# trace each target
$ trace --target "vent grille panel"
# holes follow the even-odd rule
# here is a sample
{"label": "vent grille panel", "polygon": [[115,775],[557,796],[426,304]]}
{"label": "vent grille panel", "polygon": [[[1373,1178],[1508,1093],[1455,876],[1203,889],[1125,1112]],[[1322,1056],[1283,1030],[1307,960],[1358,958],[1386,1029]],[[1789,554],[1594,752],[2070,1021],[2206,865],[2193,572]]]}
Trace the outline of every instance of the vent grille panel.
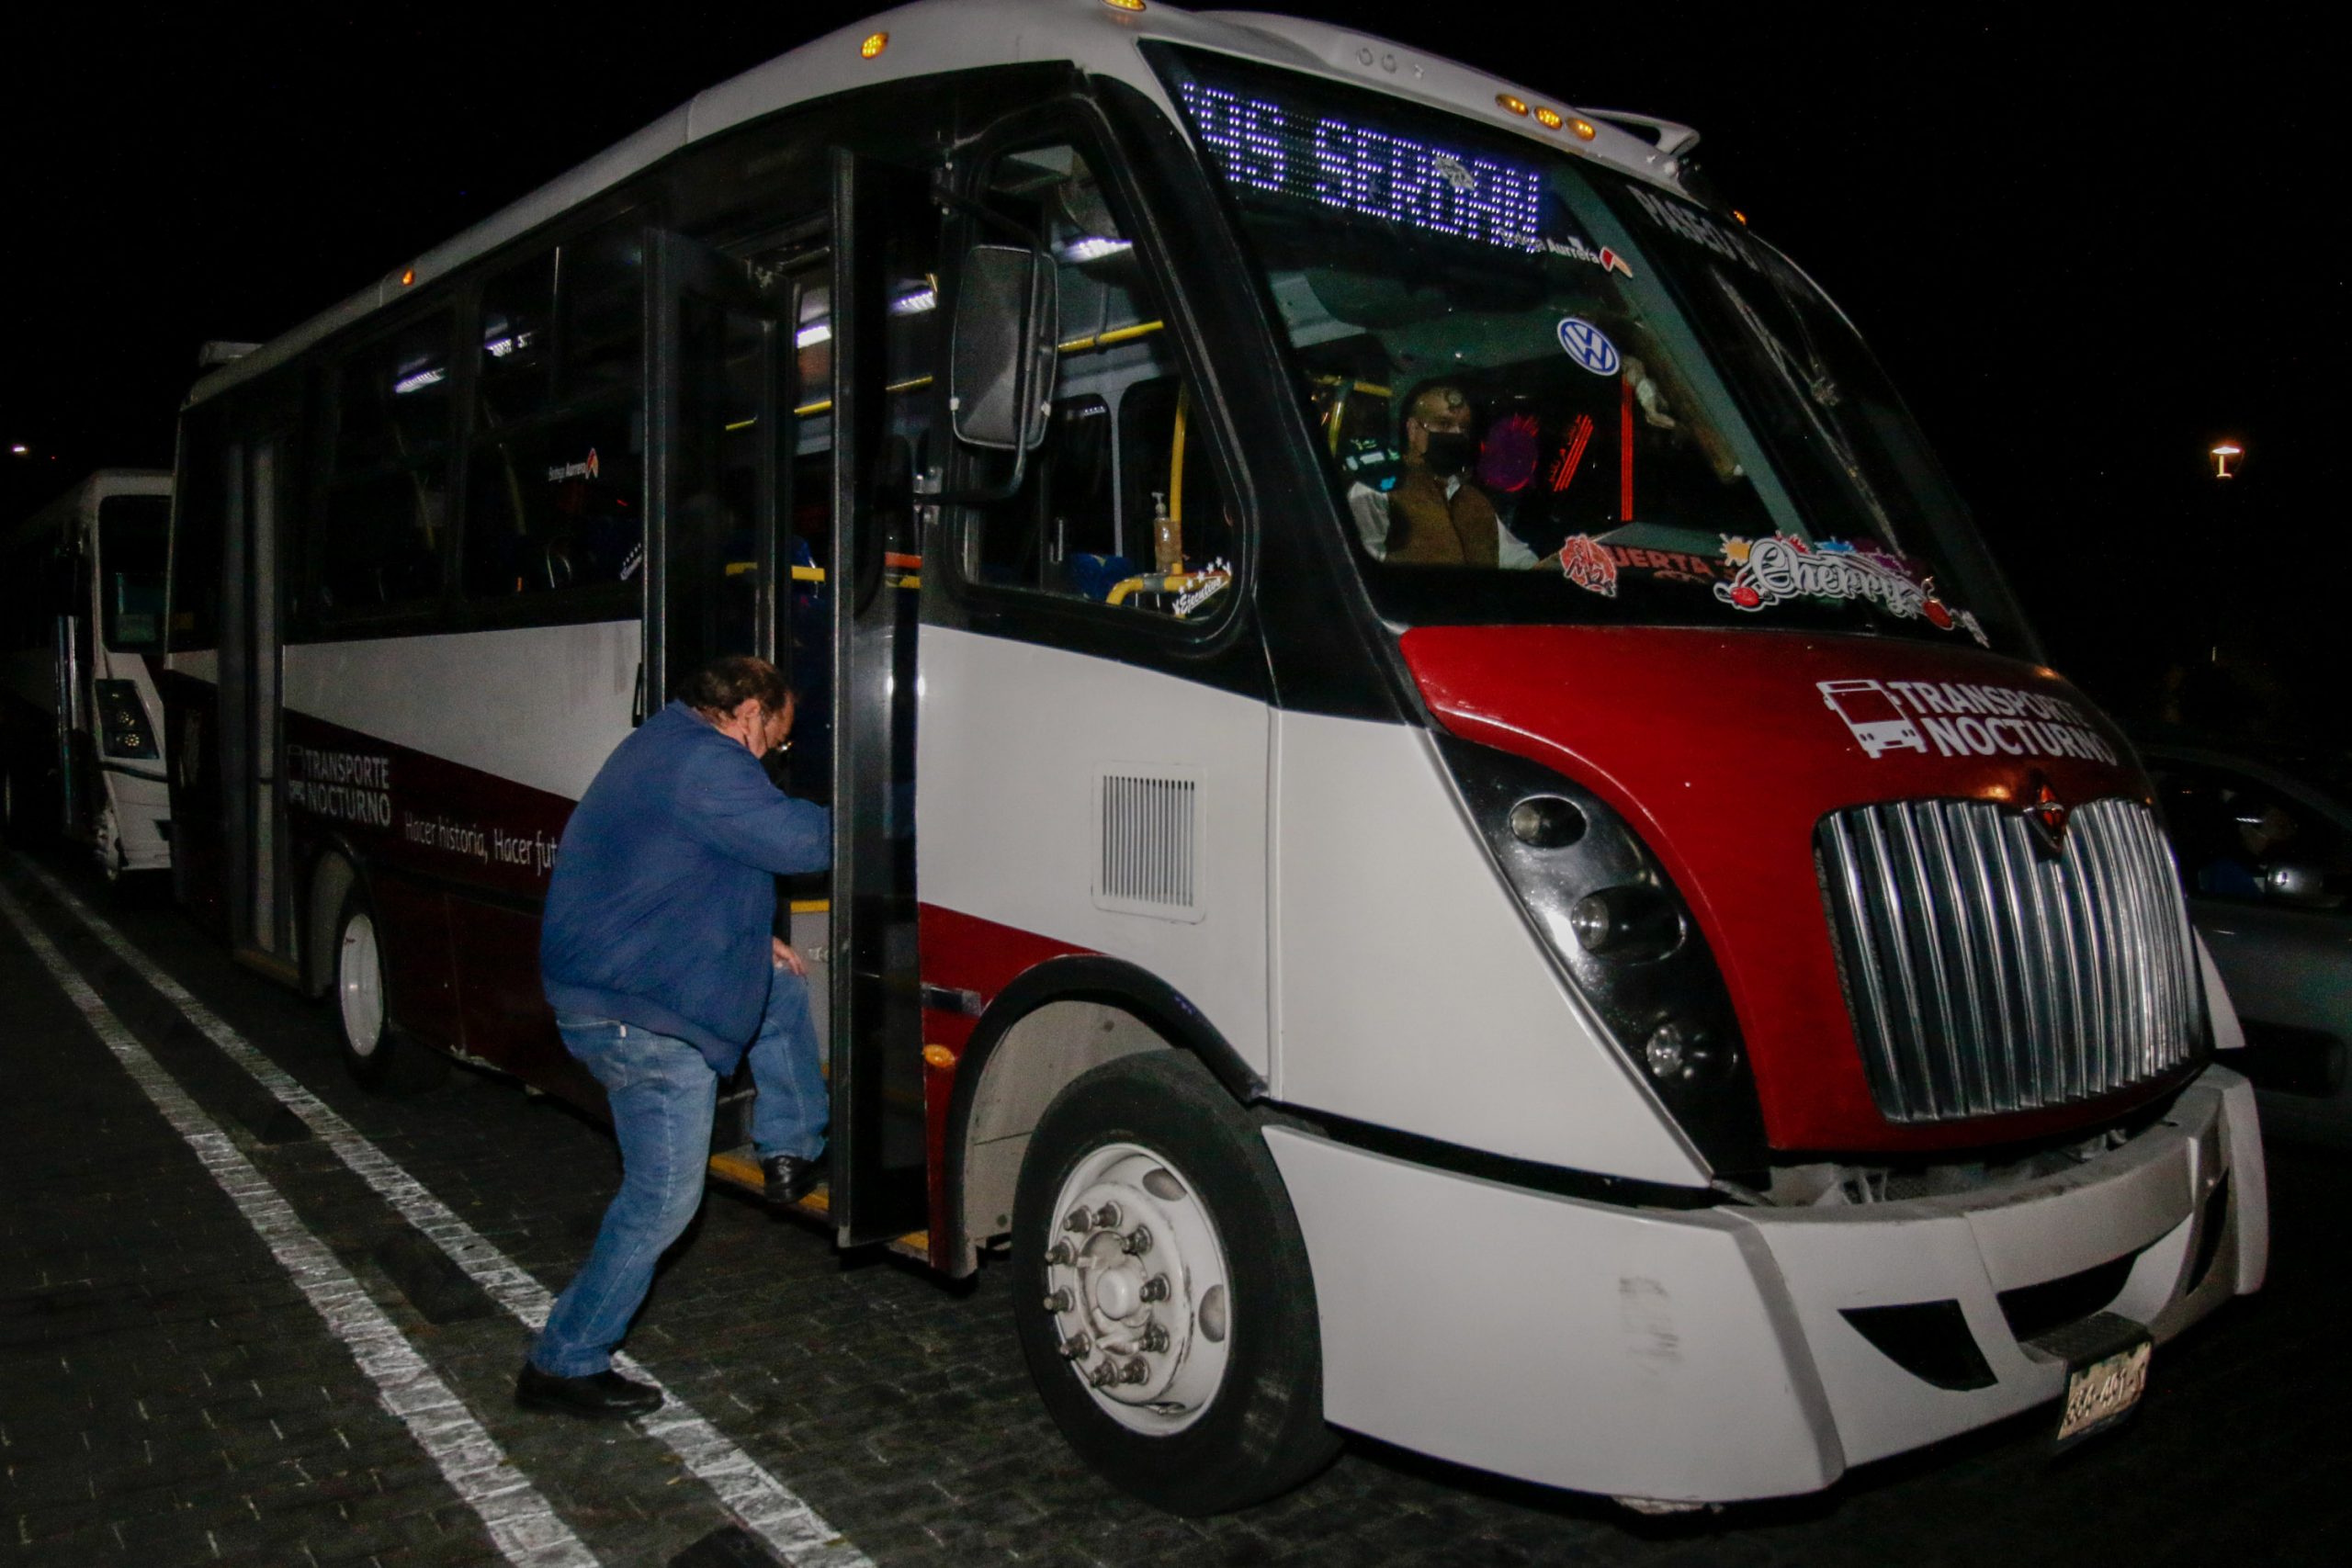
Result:
{"label": "vent grille panel", "polygon": [[1815,833],[1816,858],[1850,1015],[1879,1111],[1892,1122],[1933,1122],[2061,1105],[2104,1095],[2160,1076],[2191,1059],[2202,1022],[2189,929],[2168,852],[2150,810],[2136,802],[2109,798],[2073,812],[2059,859],[2043,855],[2025,818],[1983,801],[1912,801],[1856,807],[1825,817]]}
{"label": "vent grille panel", "polygon": [[1094,896],[1099,908],[1182,919],[1197,919],[1200,911],[1198,785],[1194,780],[1177,777],[1106,773],[1099,776],[1099,863]]}

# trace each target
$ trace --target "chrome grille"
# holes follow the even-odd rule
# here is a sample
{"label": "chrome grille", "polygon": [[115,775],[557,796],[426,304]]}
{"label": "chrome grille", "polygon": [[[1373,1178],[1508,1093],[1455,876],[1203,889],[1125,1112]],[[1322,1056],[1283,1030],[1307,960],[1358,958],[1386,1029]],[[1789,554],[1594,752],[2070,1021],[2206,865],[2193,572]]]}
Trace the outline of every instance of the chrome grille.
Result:
{"label": "chrome grille", "polygon": [[2042,854],[2025,818],[1988,802],[1944,799],[1859,807],[1824,817],[1815,833],[1816,856],[1850,1015],[1879,1111],[1893,1122],[1939,1122],[2065,1104],[2141,1083],[2190,1059],[2201,1035],[2201,1005],[2187,916],[2166,847],[2151,812],[2138,802],[2107,798],[2073,811],[2058,859]]}

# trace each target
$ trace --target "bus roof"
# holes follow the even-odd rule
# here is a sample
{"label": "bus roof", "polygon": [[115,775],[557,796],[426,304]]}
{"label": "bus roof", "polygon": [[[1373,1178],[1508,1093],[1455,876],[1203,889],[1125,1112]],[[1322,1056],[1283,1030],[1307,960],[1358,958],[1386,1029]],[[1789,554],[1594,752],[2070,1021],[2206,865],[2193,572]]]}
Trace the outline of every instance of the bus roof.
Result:
{"label": "bus roof", "polygon": [[[1556,103],[1552,96],[1418,49],[1337,25],[1258,12],[1190,12],[1153,0],[1135,11],[1097,0],[919,0],[831,32],[713,87],[490,217],[382,275],[349,297],[197,382],[184,406],[193,407],[300,354],[303,350],[395,301],[415,286],[447,274],[562,215],[699,141],[777,111],[866,85],[993,65],[1067,62],[1088,73],[1123,80],[1154,98],[1182,124],[1136,46],[1149,39],[1181,43],[1273,64],[1420,101],[1544,142],[1600,159],[1643,178],[1671,184],[1697,134],[1673,122]],[[1552,106],[1571,124],[1583,120],[1595,133],[1586,141],[1501,106],[1501,99]],[[887,46],[868,59],[860,45],[876,35],[887,35]]]}

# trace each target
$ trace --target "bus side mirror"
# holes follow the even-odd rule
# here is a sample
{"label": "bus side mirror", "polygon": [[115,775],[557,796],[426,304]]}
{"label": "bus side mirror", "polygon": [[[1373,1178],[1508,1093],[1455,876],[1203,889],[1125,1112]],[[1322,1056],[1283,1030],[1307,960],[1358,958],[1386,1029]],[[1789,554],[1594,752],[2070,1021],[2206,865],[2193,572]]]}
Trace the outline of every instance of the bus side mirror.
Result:
{"label": "bus side mirror", "polygon": [[993,450],[1033,451],[1042,443],[1046,431],[1056,368],[1058,283],[1050,259],[1037,251],[1020,246],[974,245],[966,251],[957,282],[949,360],[951,417],[956,436],[967,445]]}

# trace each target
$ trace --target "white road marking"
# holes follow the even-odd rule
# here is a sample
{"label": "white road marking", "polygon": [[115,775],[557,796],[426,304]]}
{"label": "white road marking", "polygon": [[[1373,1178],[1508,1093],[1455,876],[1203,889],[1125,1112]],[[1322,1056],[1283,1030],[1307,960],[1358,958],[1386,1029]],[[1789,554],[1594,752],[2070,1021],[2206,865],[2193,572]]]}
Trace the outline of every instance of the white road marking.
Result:
{"label": "white road marking", "polygon": [[132,1035],[4,887],[0,889],[0,909],[128,1074],[186,1143],[377,1388],[385,1408],[402,1421],[458,1496],[476,1512],[502,1555],[519,1568],[594,1568],[601,1561],[582,1542],[333,1253],[304,1226],[289,1204]]}
{"label": "white road marking", "polygon": [[[427,1189],[201,1002],[44,869],[20,858],[17,862],[114,953],[158,991],[241,1068],[304,1122],[322,1143],[524,1325],[535,1333],[544,1325],[553,1294],[433,1195]],[[870,1561],[801,1498],[624,1352],[614,1359],[620,1370],[662,1390],[665,1404],[639,1422],[645,1432],[663,1441],[737,1519],[794,1564],[815,1568],[871,1568]]]}

